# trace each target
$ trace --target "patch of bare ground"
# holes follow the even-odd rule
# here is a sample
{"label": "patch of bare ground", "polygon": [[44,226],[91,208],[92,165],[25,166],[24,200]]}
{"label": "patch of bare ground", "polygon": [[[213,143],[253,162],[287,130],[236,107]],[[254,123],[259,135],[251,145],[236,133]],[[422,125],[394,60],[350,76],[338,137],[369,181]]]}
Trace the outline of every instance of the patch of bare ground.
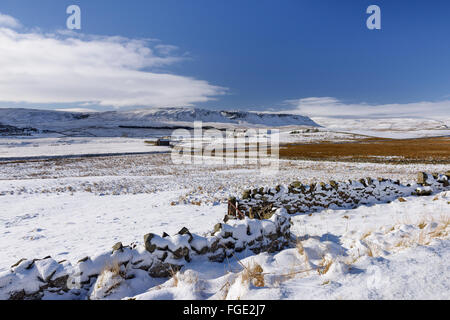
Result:
{"label": "patch of bare ground", "polygon": [[380,139],[374,138],[361,140],[356,142],[334,143],[330,142],[326,142],[310,144],[288,144],[280,146],[280,158],[285,159],[312,160],[343,161],[368,162],[385,163],[420,163],[443,164],[450,164],[450,137],[441,137],[437,138],[405,139]]}

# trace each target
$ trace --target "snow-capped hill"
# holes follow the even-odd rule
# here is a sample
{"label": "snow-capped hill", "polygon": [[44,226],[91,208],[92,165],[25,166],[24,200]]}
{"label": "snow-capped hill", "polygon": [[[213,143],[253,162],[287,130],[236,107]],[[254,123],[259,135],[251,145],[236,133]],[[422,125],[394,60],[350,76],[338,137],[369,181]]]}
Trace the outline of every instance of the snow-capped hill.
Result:
{"label": "snow-capped hill", "polygon": [[185,125],[190,122],[199,121],[206,123],[224,124],[270,126],[268,127],[279,126],[301,125],[310,126],[319,126],[313,121],[307,117],[297,115],[283,114],[273,114],[252,112],[232,111],[220,111],[192,108],[166,108],[162,109],[139,110],[129,111],[116,111],[88,114],[91,119],[105,120],[109,121],[134,122],[141,125],[156,123],[175,125],[177,123],[181,123]]}
{"label": "snow-capped hill", "polygon": [[367,118],[354,118],[356,119],[337,118],[315,117],[314,120],[318,123],[330,129],[337,130],[362,130],[385,131],[405,131],[428,130],[445,130],[450,129],[450,119],[441,119],[441,120],[421,118],[377,118],[373,119]]}
{"label": "snow-capped hill", "polygon": [[63,122],[68,121],[79,120],[87,116],[82,113],[47,110],[9,108],[7,109],[0,109],[0,123],[6,125],[33,125],[37,123],[55,122]]}
{"label": "snow-capped hill", "polygon": [[109,128],[120,126],[153,127],[165,127],[192,126],[193,121],[201,121],[217,127],[240,126],[274,127],[291,126],[319,126],[308,117],[298,115],[282,114],[275,114],[251,112],[235,111],[220,111],[190,108],[167,108],[163,109],[156,109],[125,111],[91,112],[73,112],[25,109],[0,109],[0,124],[21,127],[33,127],[42,130],[52,130],[66,128],[106,127]]}
{"label": "snow-capped hill", "polygon": [[338,118],[314,117],[313,120],[329,130],[336,131],[349,132],[353,133],[384,138],[392,138],[405,139],[427,137],[435,137],[450,136],[450,118],[443,118],[438,120],[434,119],[418,118],[377,118],[373,119],[369,118],[352,119]]}

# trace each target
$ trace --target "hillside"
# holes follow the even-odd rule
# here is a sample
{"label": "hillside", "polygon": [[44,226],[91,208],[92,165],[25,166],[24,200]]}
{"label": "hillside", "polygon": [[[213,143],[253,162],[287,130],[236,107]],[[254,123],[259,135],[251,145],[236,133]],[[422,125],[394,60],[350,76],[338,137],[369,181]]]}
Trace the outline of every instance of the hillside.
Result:
{"label": "hillside", "polygon": [[194,121],[201,121],[206,125],[220,128],[233,127],[272,127],[295,126],[318,126],[315,122],[305,116],[286,114],[276,114],[236,111],[216,111],[192,108],[172,108],[124,111],[92,112],[71,112],[29,109],[17,109],[0,109],[0,125],[22,128],[35,128],[41,130],[47,130],[58,131],[72,129],[97,129],[101,128],[108,129],[122,127],[168,128],[187,127],[192,127]]}

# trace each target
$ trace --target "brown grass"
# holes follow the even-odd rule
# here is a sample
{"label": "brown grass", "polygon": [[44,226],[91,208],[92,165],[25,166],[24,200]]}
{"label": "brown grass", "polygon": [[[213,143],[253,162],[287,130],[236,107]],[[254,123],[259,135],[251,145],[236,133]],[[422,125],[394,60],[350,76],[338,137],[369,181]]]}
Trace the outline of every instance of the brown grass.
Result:
{"label": "brown grass", "polygon": [[[99,276],[99,280],[97,282],[96,287],[99,289],[103,286],[105,285],[105,277],[108,272],[112,273],[114,277],[119,277],[123,279],[125,279],[126,275],[121,270],[120,266],[118,262],[113,262],[111,263],[106,265],[103,269]],[[120,286],[120,282],[115,285],[107,289],[105,293],[107,296],[111,291]]]}
{"label": "brown grass", "polygon": [[444,215],[439,219],[439,223],[438,227],[432,232],[428,235],[432,238],[439,238],[448,236],[449,234],[448,230],[447,230],[450,225],[450,216],[446,215]]}
{"label": "brown grass", "polygon": [[367,255],[370,257],[374,257],[374,254],[372,248],[368,245],[367,247],[368,251]]}
{"label": "brown grass", "polygon": [[419,222],[418,226],[420,229],[424,229],[427,225],[428,224],[424,221],[420,223]]}
{"label": "brown grass", "polygon": [[327,142],[323,143],[307,144],[291,144],[280,146],[280,157],[286,159],[338,160],[363,161],[398,163],[435,163],[450,164],[450,137],[442,137],[440,138],[404,139],[405,140],[389,139],[379,139],[375,138],[362,140],[356,142],[336,143]]}
{"label": "brown grass", "polygon": [[305,264],[308,265],[309,265],[309,258],[307,253],[304,248],[304,247],[300,238],[297,238],[296,245],[297,251],[300,255],[304,257]]}
{"label": "brown grass", "polygon": [[117,276],[125,277],[121,270],[119,263],[116,261],[115,261],[111,263],[106,265],[102,271],[102,273],[106,272],[110,272]]}
{"label": "brown grass", "polygon": [[250,264],[250,262],[245,268],[242,274],[242,281],[245,282],[250,282],[256,287],[264,287],[265,285],[263,270],[263,268],[257,263]]}
{"label": "brown grass", "polygon": [[177,287],[179,283],[178,271],[176,271],[171,267],[169,271],[171,277],[173,281],[172,283],[173,287]]}
{"label": "brown grass", "polygon": [[300,255],[304,255],[305,253],[305,251],[301,240],[298,237],[296,245],[297,251]]}
{"label": "brown grass", "polygon": [[223,285],[219,291],[222,292],[221,300],[226,300],[227,296],[228,296],[229,290],[231,286],[231,285],[230,281],[227,280],[224,285]]}
{"label": "brown grass", "polygon": [[331,260],[327,260],[325,256],[323,256],[323,257],[320,263],[319,262],[319,267],[317,270],[317,271],[319,275],[323,275],[327,273],[328,272],[330,268],[333,263],[333,261]]}

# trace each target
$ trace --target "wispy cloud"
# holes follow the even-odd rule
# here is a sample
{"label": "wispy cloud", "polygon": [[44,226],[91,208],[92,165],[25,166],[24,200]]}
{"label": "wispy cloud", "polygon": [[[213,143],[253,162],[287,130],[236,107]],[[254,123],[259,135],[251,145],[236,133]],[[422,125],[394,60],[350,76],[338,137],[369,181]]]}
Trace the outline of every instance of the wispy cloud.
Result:
{"label": "wispy cloud", "polygon": [[387,104],[373,105],[364,103],[352,104],[347,104],[342,102],[335,98],[329,97],[311,97],[302,99],[288,100],[284,102],[291,107],[287,112],[296,113],[313,117],[355,118],[418,118],[433,119],[450,118],[450,100],[446,100],[435,102],[427,102],[427,101],[403,104]]}
{"label": "wispy cloud", "polygon": [[15,29],[20,28],[21,26],[20,22],[18,20],[11,16],[0,13],[0,27],[3,27]]}
{"label": "wispy cloud", "polygon": [[0,89],[0,101],[5,102],[38,104],[51,103],[70,103],[120,107],[130,107],[139,106],[147,107],[188,106],[200,102],[212,100],[217,96],[226,93],[224,88],[210,84],[205,81],[158,71],[180,61],[182,58],[176,54],[177,47],[148,40],[139,40],[120,37],[109,37],[90,35],[80,35],[70,32],[43,33],[37,29],[18,31],[20,23],[12,17],[0,14]]}

